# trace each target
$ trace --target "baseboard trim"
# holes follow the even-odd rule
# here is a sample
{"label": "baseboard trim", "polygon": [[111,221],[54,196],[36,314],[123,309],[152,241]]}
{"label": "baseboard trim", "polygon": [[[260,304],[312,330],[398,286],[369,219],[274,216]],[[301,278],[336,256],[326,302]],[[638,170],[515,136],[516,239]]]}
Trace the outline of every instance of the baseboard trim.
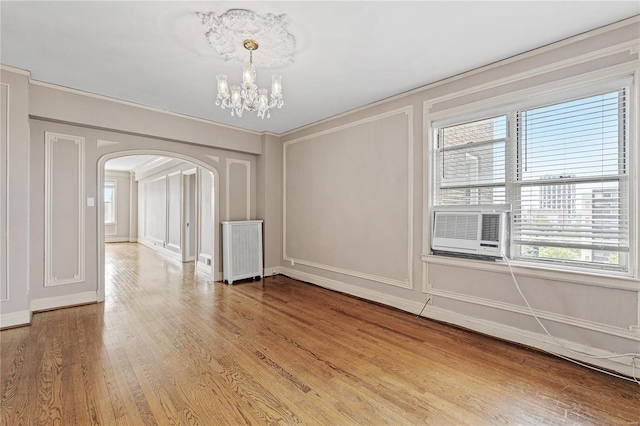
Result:
{"label": "baseboard trim", "polygon": [[[546,335],[540,333],[523,330],[495,322],[472,317],[459,313],[428,304],[420,316],[431,319],[451,324],[494,337],[542,350],[542,351],[555,353],[592,365],[620,373],[632,378],[633,370],[632,365],[633,361],[631,357],[625,357],[613,359],[595,359],[573,353],[559,345]],[[280,274],[326,288],[397,308],[415,315],[423,308],[425,302],[418,302],[404,299],[368,289],[281,266],[278,270]],[[618,355],[617,353],[589,346],[563,339],[557,338],[560,343],[568,348],[596,356]]]}
{"label": "baseboard trim", "polygon": [[173,252],[175,251],[168,250],[160,245],[155,244],[145,239],[138,239],[137,243],[141,244],[166,256],[172,259],[182,262],[182,257],[181,253]]}
{"label": "baseboard trim", "polygon": [[20,326],[26,325],[30,325],[31,321],[31,311],[25,310],[0,315],[0,329],[2,329]]}
{"label": "baseboard trim", "polygon": [[92,303],[97,303],[97,295],[96,291],[89,291],[87,292],[77,293],[63,296],[35,299],[31,300],[30,306],[33,313],[37,312],[61,308]]}
{"label": "baseboard trim", "polygon": [[[428,304],[422,316],[428,318],[452,324],[481,333],[545,351],[562,355],[573,359],[632,377],[633,370],[632,366],[633,360],[630,356],[613,359],[596,359],[582,356],[560,346],[549,337],[543,334],[520,329],[491,321],[476,318],[434,306]],[[617,355],[617,353],[585,345],[560,338],[556,338],[561,344],[571,349],[589,354],[593,356],[604,356]]]}
{"label": "baseboard trim", "polygon": [[211,277],[211,265],[207,265],[206,263],[198,261],[196,261],[196,271],[199,273],[205,274],[209,277]]}
{"label": "baseboard trim", "polygon": [[276,275],[280,274],[280,267],[269,267],[263,269],[263,277],[275,276]]}
{"label": "baseboard trim", "polygon": [[111,243],[126,242],[130,242],[130,238],[128,237],[109,237],[105,236],[105,243]]}
{"label": "baseboard trim", "polygon": [[339,281],[330,279],[288,268],[280,266],[279,273],[295,279],[307,282],[332,290],[337,291],[397,308],[409,312],[416,314],[420,311],[424,303],[409,300],[368,289],[357,286],[350,285]]}

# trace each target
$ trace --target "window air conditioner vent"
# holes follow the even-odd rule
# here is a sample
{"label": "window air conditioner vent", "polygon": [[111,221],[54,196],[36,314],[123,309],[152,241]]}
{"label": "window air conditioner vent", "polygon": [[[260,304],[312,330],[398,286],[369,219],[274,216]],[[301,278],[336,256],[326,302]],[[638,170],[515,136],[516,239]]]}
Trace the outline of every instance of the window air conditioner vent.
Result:
{"label": "window air conditioner vent", "polygon": [[434,207],[433,228],[431,246],[432,252],[437,253],[464,255],[468,256],[500,258],[504,254],[508,254],[509,233],[510,219],[508,206],[497,208],[493,206],[453,206],[449,207]]}

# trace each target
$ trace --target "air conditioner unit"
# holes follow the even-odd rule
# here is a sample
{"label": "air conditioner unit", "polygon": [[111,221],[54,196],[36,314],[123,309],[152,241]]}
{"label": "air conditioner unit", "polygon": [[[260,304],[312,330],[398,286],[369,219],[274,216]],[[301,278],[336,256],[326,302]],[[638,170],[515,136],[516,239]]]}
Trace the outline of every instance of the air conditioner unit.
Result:
{"label": "air conditioner unit", "polygon": [[456,206],[454,207],[437,207],[433,209],[433,225],[431,247],[433,253],[452,254],[495,258],[503,255],[508,255],[509,242],[510,206],[499,207],[493,206]]}

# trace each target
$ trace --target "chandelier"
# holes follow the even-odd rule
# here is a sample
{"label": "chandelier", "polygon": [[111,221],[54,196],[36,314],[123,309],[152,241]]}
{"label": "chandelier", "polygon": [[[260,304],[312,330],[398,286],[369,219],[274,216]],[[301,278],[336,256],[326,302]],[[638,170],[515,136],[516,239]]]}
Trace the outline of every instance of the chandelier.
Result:
{"label": "chandelier", "polygon": [[281,75],[272,75],[272,83],[270,97],[267,93],[267,89],[263,88],[258,88],[256,84],[256,68],[253,63],[253,51],[258,50],[259,44],[254,40],[248,39],[243,42],[243,47],[249,51],[249,64],[243,67],[242,80],[241,86],[234,85],[229,88],[226,75],[220,74],[216,76],[218,93],[215,103],[223,109],[231,108],[231,115],[242,116],[244,110],[252,112],[257,112],[257,116],[263,119],[270,116],[270,108],[281,108],[284,104],[282,92]]}
{"label": "chandelier", "polygon": [[[285,16],[268,13],[262,15],[246,9],[230,9],[221,14],[213,12],[197,14],[206,30],[206,37],[209,43],[226,62],[246,64],[246,51],[249,50],[249,64],[243,67],[242,84],[229,86],[226,75],[217,75],[217,92],[216,104],[223,109],[230,109],[232,115],[242,116],[244,111],[256,112],[259,118],[270,117],[270,109],[283,107],[282,80],[280,75],[272,76],[271,94],[256,85],[256,67],[277,67],[293,63],[293,55],[295,47],[295,37],[288,31]],[[262,43],[262,47],[254,62],[253,53],[259,46],[257,40]]]}

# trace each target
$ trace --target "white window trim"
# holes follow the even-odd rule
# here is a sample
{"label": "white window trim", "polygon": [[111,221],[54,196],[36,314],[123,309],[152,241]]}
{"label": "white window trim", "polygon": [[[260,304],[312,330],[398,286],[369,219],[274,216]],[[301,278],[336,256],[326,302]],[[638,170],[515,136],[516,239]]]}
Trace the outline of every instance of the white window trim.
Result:
{"label": "white window trim", "polygon": [[[103,191],[107,184],[112,184],[113,190],[113,199],[112,203],[113,217],[113,221],[107,221],[105,220],[104,225],[113,226],[117,225],[117,179],[105,179],[103,186]],[[103,201],[103,204],[106,204],[106,201]],[[104,199],[104,193],[103,196]]]}
{"label": "white window trim", "polygon": [[[552,265],[530,261],[513,261],[512,264],[523,271],[528,270],[541,278],[556,279],[563,276],[574,276],[571,281],[598,286],[598,277],[606,278],[610,277],[621,282],[619,287],[614,283],[609,283],[608,287],[627,289],[640,289],[639,269],[640,265],[639,243],[637,234],[638,213],[640,209],[637,193],[640,186],[637,169],[640,164],[638,157],[640,150],[638,138],[640,134],[639,121],[636,116],[640,110],[638,103],[640,98],[640,74],[638,60],[593,72],[499,96],[476,102],[431,113],[432,106],[445,99],[450,99],[456,97],[451,94],[424,102],[423,107],[423,170],[424,181],[423,202],[423,243],[422,260],[425,265],[432,263],[440,263],[438,257],[430,254],[431,226],[431,213],[433,205],[435,128],[462,122],[475,120],[508,113],[518,109],[532,108],[544,104],[549,104],[624,86],[629,86],[629,158],[628,156],[630,203],[630,231],[629,272],[605,270],[600,271],[565,265]],[[463,266],[478,269],[474,259],[447,259],[446,264]],[[492,263],[490,270],[502,271],[508,267],[502,262]],[[426,282],[426,267],[423,273],[423,281]]]}

